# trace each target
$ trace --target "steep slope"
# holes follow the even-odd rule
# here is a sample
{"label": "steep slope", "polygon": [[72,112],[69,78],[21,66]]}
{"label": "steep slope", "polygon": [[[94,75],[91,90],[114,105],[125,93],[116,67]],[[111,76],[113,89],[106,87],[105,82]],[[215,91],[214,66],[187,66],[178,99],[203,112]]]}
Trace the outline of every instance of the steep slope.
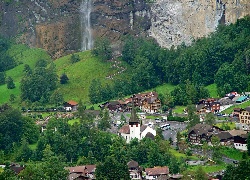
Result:
{"label": "steep slope", "polygon": [[[10,1],[0,1],[0,33],[7,37],[15,37],[18,42],[25,43],[32,47],[37,47],[45,49],[51,55],[53,59],[84,49],[81,44],[86,38],[86,33],[92,32],[93,39],[100,36],[106,36],[114,43],[119,42],[123,35],[129,34],[151,36],[156,39],[161,46],[169,47],[183,43],[189,44],[193,39],[205,36],[214,31],[219,23],[224,24],[234,23],[238,19],[250,13],[250,0],[156,0],[152,1],[146,0],[67,0],[28,0],[16,1],[12,0]],[[90,26],[84,25],[83,21],[90,22]],[[89,17],[86,21],[86,10]],[[89,29],[86,32],[85,26]]]}
{"label": "steep slope", "polygon": [[152,25],[149,31],[150,36],[156,39],[159,44],[164,47],[169,47],[179,45],[183,42],[189,44],[193,41],[191,40],[201,37],[207,36],[209,33],[214,32],[219,24],[226,24],[235,23],[237,19],[241,18],[250,13],[250,0],[183,0],[156,0],[151,7],[151,19]]}
{"label": "steep slope", "polygon": [[70,100],[72,99],[78,101],[81,99],[85,102],[88,102],[89,98],[88,96],[90,83],[94,79],[99,79],[103,84],[110,83],[112,82],[106,77],[117,72],[117,69],[112,67],[113,62],[103,62],[99,59],[97,57],[93,57],[90,51],[87,51],[83,52],[77,53],[80,57],[80,61],[71,65],[70,60],[71,55],[70,55],[60,58],[55,61],[56,66],[58,75],[59,76],[64,73],[68,76],[69,80],[67,84],[62,85],[60,84],[58,88],[59,90],[63,95],[65,99],[66,100]]}

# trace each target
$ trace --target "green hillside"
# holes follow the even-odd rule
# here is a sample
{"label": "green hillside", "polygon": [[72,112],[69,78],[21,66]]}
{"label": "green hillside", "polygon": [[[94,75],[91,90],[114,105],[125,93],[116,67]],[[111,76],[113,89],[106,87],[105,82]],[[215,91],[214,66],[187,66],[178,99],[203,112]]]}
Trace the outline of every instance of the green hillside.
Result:
{"label": "green hillside", "polygon": [[74,100],[79,101],[81,98],[84,102],[88,102],[89,98],[88,97],[88,93],[90,84],[93,79],[100,79],[101,83],[106,84],[104,83],[108,83],[112,82],[105,77],[116,72],[118,70],[111,68],[112,64],[111,62],[103,62],[99,59],[98,58],[93,56],[90,51],[85,51],[87,52],[81,52],[77,53],[80,57],[80,61],[76,63],[72,64],[70,60],[71,55],[66,56],[58,59],[55,62],[57,70],[58,76],[59,76],[64,73],[68,76],[69,80],[67,84],[62,85],[61,83],[58,88],[63,95],[66,101],[67,100]]}
{"label": "green hillside", "polygon": [[[72,64],[70,61],[71,55],[66,56],[58,59],[54,61],[56,68],[58,76],[59,77],[64,73],[66,73],[69,79],[68,83],[63,85],[58,83],[58,89],[63,95],[65,100],[72,100],[79,101],[80,99],[87,104],[90,104],[88,95],[89,91],[90,84],[93,79],[99,79],[103,85],[104,84],[111,83],[112,81],[106,77],[117,72],[119,69],[112,67],[113,62],[105,62],[101,61],[98,57],[93,56],[90,51],[76,53],[80,56],[80,61],[76,63]],[[16,88],[14,89],[7,89],[6,84],[0,86],[0,90],[1,94],[0,102],[1,104],[9,101],[10,95],[13,94],[18,98],[20,94],[20,81],[23,75],[24,64],[28,64],[33,69],[35,64],[39,59],[44,59],[50,61],[52,61],[50,57],[44,50],[36,48],[30,48],[24,45],[12,45],[8,52],[8,53],[19,65],[12,69],[6,72],[6,76],[10,76],[13,78]],[[174,90],[176,86],[166,83],[146,91],[155,91],[159,93],[169,93]],[[209,91],[211,97],[217,97],[217,89],[215,83],[206,87]],[[126,66],[126,62],[122,62],[122,66]],[[17,98],[15,105],[20,102]]]}
{"label": "green hillside", "polygon": [[11,94],[15,94],[17,98],[20,94],[20,81],[23,75],[23,72],[24,64],[28,64],[32,68],[33,68],[37,60],[42,59],[51,60],[50,56],[43,50],[37,48],[31,49],[24,45],[13,45],[8,51],[9,55],[14,58],[14,59],[19,65],[16,67],[6,72],[6,76],[11,76],[13,79],[16,86],[16,88],[12,89],[7,89],[7,88],[6,84],[2,85],[0,85],[1,98],[0,99],[0,104],[4,103],[9,101],[9,98]]}

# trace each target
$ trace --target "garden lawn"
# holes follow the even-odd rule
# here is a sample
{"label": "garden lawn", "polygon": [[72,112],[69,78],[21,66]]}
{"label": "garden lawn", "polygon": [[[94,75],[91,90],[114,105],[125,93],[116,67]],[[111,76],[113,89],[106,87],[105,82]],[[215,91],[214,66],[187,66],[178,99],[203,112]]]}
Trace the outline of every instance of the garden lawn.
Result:
{"label": "garden lawn", "polygon": [[157,87],[152,89],[152,90],[157,92],[159,94],[164,94],[169,93],[174,90],[174,88],[177,86],[170,84],[162,84],[164,85],[157,86]]}
{"label": "garden lawn", "polygon": [[245,108],[249,106],[250,106],[250,100],[249,100],[245,102],[237,105],[234,105],[227,109],[221,112],[227,114],[232,114],[232,113],[235,107],[236,108]]}
{"label": "garden lawn", "polygon": [[186,106],[175,106],[174,110],[173,108],[173,113],[182,114],[184,113],[184,108],[185,110]]}
{"label": "garden lawn", "polygon": [[[226,165],[224,164],[220,164],[222,165],[210,165],[212,166],[208,165],[202,166],[203,170],[207,173],[216,172],[221,170],[225,170],[226,169]],[[198,166],[189,166],[188,169],[193,171],[197,170]]]}
{"label": "garden lawn", "polygon": [[217,88],[216,84],[211,84],[205,87],[209,92],[210,97],[217,98],[219,97],[217,92]]}
{"label": "garden lawn", "polygon": [[223,155],[224,155],[229,158],[237,160],[242,160],[242,158],[243,152],[240,151],[236,149],[227,147],[222,147],[221,151]]}
{"label": "garden lawn", "polygon": [[31,150],[35,150],[37,147],[37,143],[33,143],[35,144],[30,144],[29,147]]}
{"label": "garden lawn", "polygon": [[[236,128],[236,126],[234,122],[224,122],[225,127],[226,125],[230,127],[230,130],[232,130]],[[216,126],[223,129],[223,123],[219,123],[215,124],[215,126]],[[225,129],[224,128],[224,130],[225,130]]]}

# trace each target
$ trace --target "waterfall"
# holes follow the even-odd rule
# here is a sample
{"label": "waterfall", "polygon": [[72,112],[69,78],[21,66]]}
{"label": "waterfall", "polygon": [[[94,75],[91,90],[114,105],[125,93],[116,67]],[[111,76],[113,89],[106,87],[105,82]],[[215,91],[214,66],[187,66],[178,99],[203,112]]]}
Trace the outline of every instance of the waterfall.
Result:
{"label": "waterfall", "polygon": [[91,0],[82,0],[80,7],[80,17],[81,23],[82,39],[81,50],[83,51],[91,49],[93,46],[93,41],[91,29],[91,24],[90,20],[91,8],[92,7],[91,2],[92,4]]}

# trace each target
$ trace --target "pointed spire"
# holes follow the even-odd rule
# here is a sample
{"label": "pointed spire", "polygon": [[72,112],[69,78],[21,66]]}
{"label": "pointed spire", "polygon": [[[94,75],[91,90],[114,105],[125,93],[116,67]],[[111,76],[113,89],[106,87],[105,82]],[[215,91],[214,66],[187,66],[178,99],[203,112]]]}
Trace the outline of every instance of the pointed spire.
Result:
{"label": "pointed spire", "polygon": [[129,123],[139,123],[139,119],[136,113],[136,111],[134,105],[134,101],[132,97],[132,106],[131,115],[129,121]]}

